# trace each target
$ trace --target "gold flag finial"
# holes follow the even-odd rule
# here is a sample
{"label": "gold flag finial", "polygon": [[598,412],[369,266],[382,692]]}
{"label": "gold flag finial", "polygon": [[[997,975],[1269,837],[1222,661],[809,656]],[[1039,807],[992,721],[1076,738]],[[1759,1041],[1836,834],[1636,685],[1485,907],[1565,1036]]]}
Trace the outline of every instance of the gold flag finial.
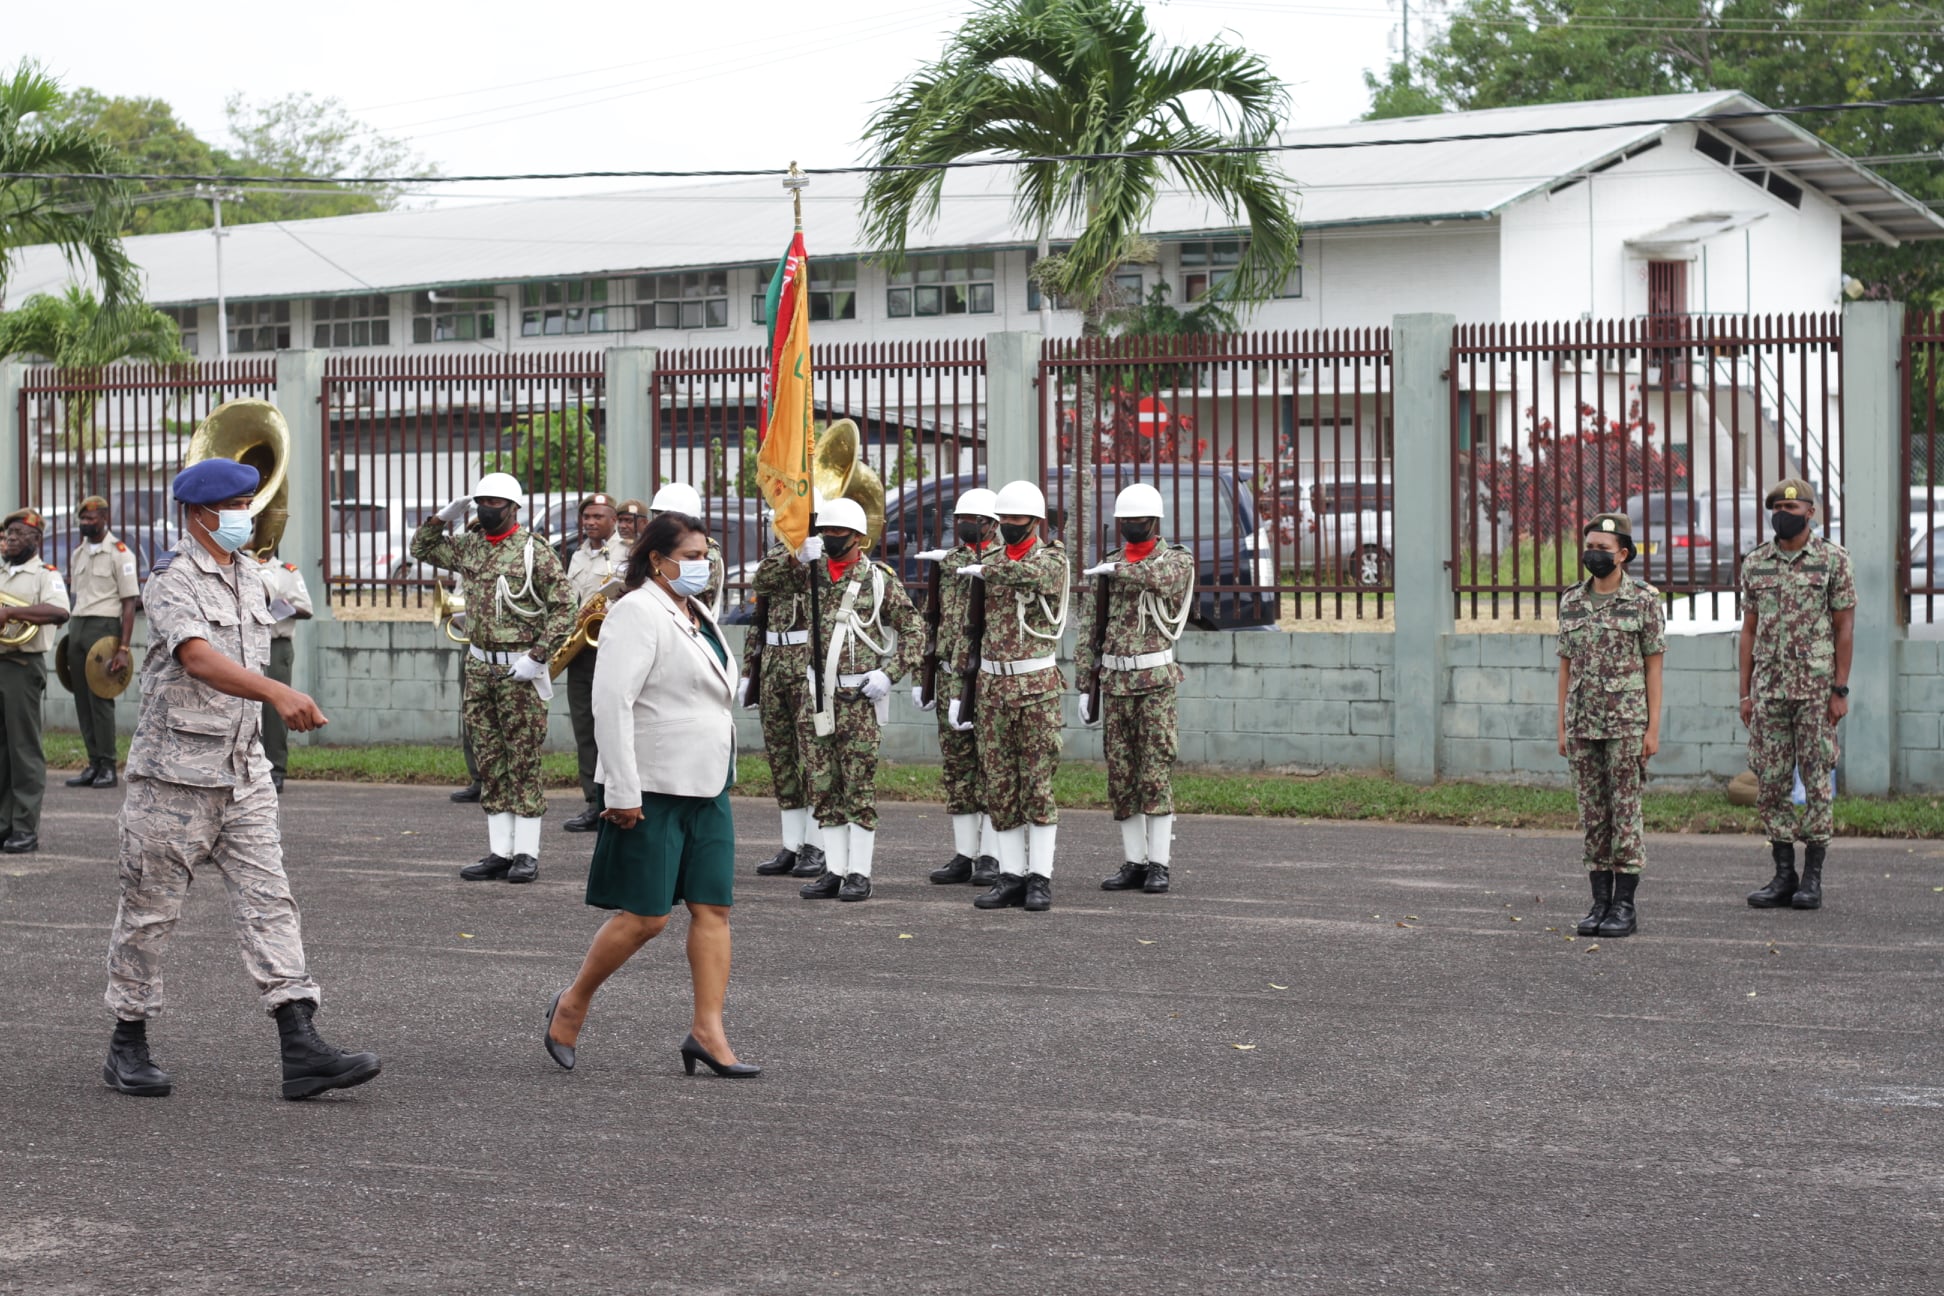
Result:
{"label": "gold flag finial", "polygon": [[802,191],[809,184],[809,179],[801,170],[797,162],[793,160],[790,164],[788,172],[783,182],[784,188],[792,193],[794,209],[795,226],[797,230],[802,231]]}

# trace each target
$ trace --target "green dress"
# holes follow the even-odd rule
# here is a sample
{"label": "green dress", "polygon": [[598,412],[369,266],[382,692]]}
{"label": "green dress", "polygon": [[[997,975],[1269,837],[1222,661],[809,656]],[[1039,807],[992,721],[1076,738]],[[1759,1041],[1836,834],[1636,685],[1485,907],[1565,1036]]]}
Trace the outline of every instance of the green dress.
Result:
{"label": "green dress", "polygon": [[[726,907],[732,906],[735,845],[733,817],[728,794],[734,780],[733,757],[722,791],[713,797],[686,797],[643,791],[640,822],[625,831],[602,819],[590,864],[585,902],[592,907],[623,910],[641,916],[667,916],[677,901]],[[726,666],[728,653],[706,621],[701,627],[703,639]]]}

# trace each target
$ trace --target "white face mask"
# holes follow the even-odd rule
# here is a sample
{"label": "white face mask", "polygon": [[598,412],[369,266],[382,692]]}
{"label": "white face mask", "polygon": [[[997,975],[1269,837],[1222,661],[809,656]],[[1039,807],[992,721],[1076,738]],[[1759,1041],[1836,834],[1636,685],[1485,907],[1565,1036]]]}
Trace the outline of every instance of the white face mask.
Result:
{"label": "white face mask", "polygon": [[249,510],[215,510],[219,524],[209,532],[211,540],[227,552],[234,553],[248,543],[254,533],[254,522]]}
{"label": "white face mask", "polygon": [[690,596],[700,595],[708,589],[710,580],[710,562],[706,559],[678,560],[679,574],[668,581],[670,588],[679,595]]}

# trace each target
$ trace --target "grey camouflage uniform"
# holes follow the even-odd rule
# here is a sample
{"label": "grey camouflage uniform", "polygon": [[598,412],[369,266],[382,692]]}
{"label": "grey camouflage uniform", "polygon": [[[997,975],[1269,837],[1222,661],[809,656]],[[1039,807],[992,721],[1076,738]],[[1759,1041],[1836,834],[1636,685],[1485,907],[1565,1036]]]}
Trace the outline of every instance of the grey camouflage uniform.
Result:
{"label": "grey camouflage uniform", "polygon": [[109,946],[106,1003],[120,1020],[139,1020],[159,1015],[163,1003],[162,957],[198,867],[212,863],[223,876],[245,963],[266,1013],[292,1001],[319,1002],[322,993],[307,973],[298,913],[283,866],[276,794],[260,741],[260,704],[220,692],[189,676],[175,656],[182,644],[197,638],[250,671],[263,672],[269,661],[272,621],[256,564],[243,556],[222,566],[191,536],[186,535],[152,574],[143,594],[150,639],[141,667],[141,706],[126,768],[127,792],[120,818],[120,902]]}

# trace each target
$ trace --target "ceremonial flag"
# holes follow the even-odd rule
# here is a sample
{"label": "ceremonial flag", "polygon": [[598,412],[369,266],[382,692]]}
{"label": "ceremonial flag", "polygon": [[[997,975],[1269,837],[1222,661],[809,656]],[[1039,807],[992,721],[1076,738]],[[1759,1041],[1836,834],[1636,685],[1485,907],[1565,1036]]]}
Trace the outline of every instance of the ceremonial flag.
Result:
{"label": "ceremonial flag", "polygon": [[772,508],[774,530],[793,550],[802,546],[810,529],[813,503],[812,470],[815,450],[809,341],[807,256],[802,232],[799,228],[774,273],[766,297],[770,353],[763,385],[762,438],[758,458],[757,481]]}

